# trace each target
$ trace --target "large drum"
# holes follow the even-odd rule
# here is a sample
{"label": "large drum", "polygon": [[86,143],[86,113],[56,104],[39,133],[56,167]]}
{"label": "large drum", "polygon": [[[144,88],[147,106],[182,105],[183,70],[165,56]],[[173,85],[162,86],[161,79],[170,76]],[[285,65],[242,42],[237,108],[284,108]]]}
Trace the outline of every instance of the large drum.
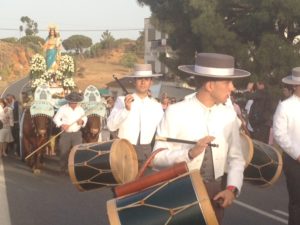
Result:
{"label": "large drum", "polygon": [[253,143],[250,137],[245,134],[246,133],[240,132],[241,146],[242,151],[245,162],[245,167],[247,167],[251,161],[253,157],[254,151],[253,147]]}
{"label": "large drum", "polygon": [[115,185],[126,183],[135,179],[138,173],[138,162],[136,152],[133,146],[125,139],[118,139],[100,143],[90,143],[74,146],[70,153],[68,163],[69,172],[72,183],[81,191],[85,191],[103,187],[117,186]]}
{"label": "large drum", "polygon": [[107,209],[109,220],[111,225],[176,225],[188,224],[211,225],[218,225],[218,223],[206,190],[198,170],[190,173],[186,173],[169,180],[157,184],[137,192],[133,193],[111,200],[107,202]]}
{"label": "large drum", "polygon": [[244,172],[244,180],[250,182],[251,184],[258,185],[263,187],[267,187],[275,183],[280,176],[282,169],[282,157],[279,151],[274,147],[270,145],[264,143],[257,140],[252,140],[254,145],[254,152],[252,160],[246,168]]}

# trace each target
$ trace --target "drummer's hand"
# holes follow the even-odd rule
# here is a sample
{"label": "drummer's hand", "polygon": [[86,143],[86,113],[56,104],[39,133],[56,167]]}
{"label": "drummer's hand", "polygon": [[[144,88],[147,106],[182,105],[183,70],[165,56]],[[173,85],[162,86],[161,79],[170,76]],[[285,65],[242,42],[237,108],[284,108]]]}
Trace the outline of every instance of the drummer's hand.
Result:
{"label": "drummer's hand", "polygon": [[213,199],[213,200],[218,202],[221,207],[225,208],[231,205],[233,202],[235,198],[235,196],[233,192],[229,190],[226,189],[222,191],[217,194]]}
{"label": "drummer's hand", "polygon": [[190,159],[194,159],[196,157],[204,151],[208,145],[210,143],[216,138],[212,136],[207,136],[203,138],[199,140],[198,140],[195,146],[189,150],[189,157]]}
{"label": "drummer's hand", "polygon": [[78,119],[80,120],[77,120],[77,124],[80,126],[82,126],[84,122],[82,119]]}
{"label": "drummer's hand", "polygon": [[124,100],[125,106],[125,107],[129,112],[131,109],[131,103],[132,103],[134,98],[133,98],[132,94],[127,94],[129,95],[126,95]]}
{"label": "drummer's hand", "polygon": [[68,130],[68,129],[70,126],[71,125],[63,124],[61,127],[62,130],[64,131]]}

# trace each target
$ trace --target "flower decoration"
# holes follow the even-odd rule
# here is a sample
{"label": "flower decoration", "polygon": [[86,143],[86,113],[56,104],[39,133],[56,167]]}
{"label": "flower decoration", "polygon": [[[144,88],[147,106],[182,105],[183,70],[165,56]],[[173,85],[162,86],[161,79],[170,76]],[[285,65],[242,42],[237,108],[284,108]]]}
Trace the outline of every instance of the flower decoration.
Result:
{"label": "flower decoration", "polygon": [[76,85],[74,81],[73,78],[65,78],[62,83],[62,86],[67,89],[73,89],[77,86]]}
{"label": "flower decoration", "polygon": [[43,84],[47,84],[51,86],[51,83],[54,82],[60,81],[63,83],[59,84],[67,88],[72,89],[76,87],[74,80],[72,78],[72,74],[73,76],[75,70],[74,61],[72,57],[68,55],[65,55],[61,56],[59,63],[59,68],[56,70],[51,69],[47,70],[45,58],[41,55],[39,54],[35,54],[32,58],[30,62],[30,76],[32,80],[31,82],[31,86],[32,88],[36,88],[38,86]]}
{"label": "flower decoration", "polygon": [[46,81],[51,81],[51,80],[54,76],[56,73],[54,70],[49,70],[47,71],[46,71],[42,74],[40,78],[45,80]]}
{"label": "flower decoration", "polygon": [[47,84],[47,81],[45,79],[41,78],[38,78],[31,81],[31,87],[34,88],[35,88],[42,85]]}
{"label": "flower decoration", "polygon": [[64,74],[59,70],[58,69],[55,73],[55,76],[56,80],[60,80],[59,81],[63,79],[64,78]]}
{"label": "flower decoration", "polygon": [[73,74],[75,70],[74,67],[74,62],[72,57],[68,55],[63,55],[60,60],[59,66],[58,70],[68,77],[71,77]]}
{"label": "flower decoration", "polygon": [[38,54],[35,54],[32,58],[30,62],[30,72],[31,78],[35,79],[38,78],[45,72],[46,68],[46,63],[45,59],[42,55]]}

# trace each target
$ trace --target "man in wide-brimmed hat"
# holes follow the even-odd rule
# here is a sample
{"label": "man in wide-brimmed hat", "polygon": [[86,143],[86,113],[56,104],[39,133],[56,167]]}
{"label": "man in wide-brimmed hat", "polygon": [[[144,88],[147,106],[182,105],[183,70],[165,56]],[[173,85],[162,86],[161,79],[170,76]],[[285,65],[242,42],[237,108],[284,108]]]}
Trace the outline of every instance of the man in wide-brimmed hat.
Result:
{"label": "man in wide-brimmed hat", "polygon": [[[159,152],[154,159],[153,165],[159,167],[167,167],[179,162],[186,161],[190,170],[199,170],[207,190],[218,219],[220,224],[223,214],[223,210],[232,203],[236,195],[241,189],[243,178],[243,174],[245,163],[240,146],[239,123],[235,112],[232,106],[225,104],[233,91],[234,87],[232,80],[249,76],[249,72],[235,68],[234,58],[228,55],[212,53],[199,53],[196,57],[196,61],[195,65],[188,65],[178,66],[179,70],[187,74],[195,77],[195,84],[197,87],[197,93],[185,99],[168,107],[157,131],[158,136],[195,141],[196,145],[157,141],[155,144],[154,150],[165,148],[166,150]],[[227,181],[226,183],[224,173],[228,172]],[[212,143],[218,146],[208,146]]]}
{"label": "man in wide-brimmed hat", "polygon": [[140,164],[141,165],[143,161],[147,159],[152,150],[150,145],[158,125],[163,115],[163,110],[161,104],[154,99],[148,96],[152,82],[152,78],[161,76],[163,74],[153,74],[151,64],[136,64],[134,67],[134,73],[128,77],[134,78],[135,86],[135,93],[118,97],[112,110],[107,122],[107,125],[110,131],[114,131],[118,130],[118,137],[126,139],[135,146]]}
{"label": "man in wide-brimmed hat", "polygon": [[286,176],[288,193],[289,193],[289,225],[296,225],[300,224],[300,137],[300,118],[299,114],[300,110],[300,67],[292,68],[292,74],[283,78],[282,82],[288,85],[292,85],[294,90],[293,95],[287,99],[280,102],[278,106],[274,115],[273,124],[273,134],[276,141],[283,150],[283,168]]}
{"label": "man in wide-brimmed hat", "polygon": [[61,135],[59,140],[60,162],[61,169],[64,174],[67,169],[67,162],[69,153],[72,147],[82,143],[82,134],[80,130],[83,126],[84,127],[87,121],[87,118],[83,109],[78,103],[79,103],[83,100],[83,96],[76,92],[72,92],[64,98],[68,101],[68,103],[60,107],[53,119],[53,120],[57,127],[64,131]]}

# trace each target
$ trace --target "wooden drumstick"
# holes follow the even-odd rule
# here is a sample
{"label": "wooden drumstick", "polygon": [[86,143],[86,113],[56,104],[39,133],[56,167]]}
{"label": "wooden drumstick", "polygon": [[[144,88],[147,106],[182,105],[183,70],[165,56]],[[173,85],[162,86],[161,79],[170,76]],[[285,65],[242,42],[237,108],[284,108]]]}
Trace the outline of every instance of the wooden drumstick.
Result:
{"label": "wooden drumstick", "polygon": [[[126,95],[130,94],[129,93],[125,87],[115,75],[113,75],[113,77],[119,85],[125,94]],[[134,101],[134,99],[131,100]]]}
{"label": "wooden drumstick", "polygon": [[[198,143],[196,141],[192,141],[179,139],[164,137],[156,136],[155,139],[157,141],[161,141],[172,142],[179,143],[190,144],[194,144]],[[219,147],[219,145],[217,144],[212,143],[208,143],[208,146],[211,147]]]}

